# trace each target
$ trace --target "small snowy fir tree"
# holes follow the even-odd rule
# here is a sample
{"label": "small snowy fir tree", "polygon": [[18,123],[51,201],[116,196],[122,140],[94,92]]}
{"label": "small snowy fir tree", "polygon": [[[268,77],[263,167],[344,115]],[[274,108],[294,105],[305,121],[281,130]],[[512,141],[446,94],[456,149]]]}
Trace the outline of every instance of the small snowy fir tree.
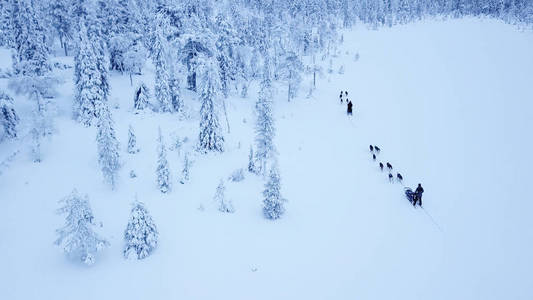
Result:
{"label": "small snowy fir tree", "polygon": [[228,180],[230,180],[233,182],[239,182],[245,179],[244,175],[244,171],[243,168],[240,168],[236,170],[229,176]]}
{"label": "small snowy fir tree", "polygon": [[130,217],[124,236],[126,244],[125,246],[124,253],[125,258],[130,259],[143,259],[150,255],[157,247],[158,239],[158,232],[157,228],[144,204],[136,200],[132,208]]}
{"label": "small snowy fir tree", "polygon": [[119,145],[115,132],[113,121],[109,110],[106,106],[100,110],[97,126],[97,139],[98,159],[105,181],[111,185],[113,189],[115,188],[118,169],[120,168]]}
{"label": "small snowy fir tree", "polygon": [[218,116],[216,110],[215,104],[219,87],[219,82],[218,73],[216,73],[214,65],[209,62],[203,66],[201,76],[202,89],[201,90],[201,98],[202,104],[200,113],[201,114],[199,141],[198,147],[199,151],[206,153],[209,151],[216,151],[221,152],[225,149],[223,148],[224,138],[221,132]]}
{"label": "small snowy fir tree", "polygon": [[31,151],[32,161],[36,163],[37,163],[41,162],[41,155],[40,146],[41,148],[40,142],[41,138],[41,134],[38,129],[35,126],[31,131],[32,142],[31,147]]}
{"label": "small snowy fir tree", "polygon": [[128,153],[133,154],[137,153],[140,151],[138,147],[137,148],[136,137],[133,128],[130,124],[129,126],[128,137],[128,150],[127,148]]}
{"label": "small snowy fir tree", "polygon": [[95,261],[95,257],[96,253],[109,245],[107,241],[97,235],[94,231],[95,224],[93,215],[87,195],[82,196],[74,189],[71,194],[60,201],[62,207],[56,212],[66,215],[66,222],[65,226],[57,230],[58,237],[55,244],[61,247],[66,254],[72,257],[78,258],[87,265],[92,265]]}
{"label": "small snowy fir tree", "polygon": [[166,156],[166,150],[163,139],[162,133],[159,127],[158,146],[158,162],[156,171],[157,177],[157,181],[158,187],[162,193],[166,193],[170,191],[171,187],[170,173],[169,169],[169,165]]}
{"label": "small snowy fir tree", "polygon": [[225,213],[232,213],[235,211],[231,201],[227,200],[225,196],[225,190],[226,188],[223,180],[220,180],[220,182],[216,190],[216,192],[214,198],[215,204],[216,202],[218,206],[218,210]]}
{"label": "small snowy fir tree", "polygon": [[248,158],[249,159],[248,164],[248,171],[255,174],[257,173],[257,170],[255,164],[255,159],[254,155],[253,148],[254,147],[250,146],[250,150]]}
{"label": "small snowy fir tree", "polygon": [[136,89],[134,97],[134,110],[136,114],[150,107],[149,98],[150,100],[150,94],[149,90],[144,83],[141,83],[137,89]]}
{"label": "small snowy fir tree", "polygon": [[19,122],[19,118],[17,115],[13,106],[13,99],[7,94],[1,91],[0,92],[0,122],[3,127],[5,136],[8,138],[17,138],[17,125]]}
{"label": "small snowy fir tree", "polygon": [[180,183],[183,184],[190,179],[190,172],[191,162],[188,154],[185,154],[183,165],[182,176]]}
{"label": "small snowy fir tree", "polygon": [[277,169],[274,165],[270,171],[269,177],[267,182],[265,185],[265,189],[263,192],[264,199],[263,202],[263,213],[267,219],[277,219],[281,217],[285,212],[284,203],[287,200],[282,198],[280,191],[280,177]]}

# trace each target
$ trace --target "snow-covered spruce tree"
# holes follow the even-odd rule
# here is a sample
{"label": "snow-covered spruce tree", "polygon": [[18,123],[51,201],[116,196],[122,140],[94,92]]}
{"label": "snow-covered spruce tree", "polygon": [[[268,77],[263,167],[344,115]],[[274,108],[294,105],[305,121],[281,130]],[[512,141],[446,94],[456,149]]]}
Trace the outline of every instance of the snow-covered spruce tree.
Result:
{"label": "snow-covered spruce tree", "polygon": [[115,188],[118,174],[117,174],[120,167],[119,144],[116,135],[113,121],[109,109],[106,104],[105,106],[99,109],[99,118],[97,124],[97,139],[98,161],[102,171],[105,181],[111,185],[113,189]]}
{"label": "snow-covered spruce tree", "polygon": [[283,215],[285,211],[284,204],[287,200],[282,197],[280,191],[280,179],[279,172],[274,164],[271,169],[267,183],[265,184],[265,188],[263,192],[264,199],[263,202],[263,213],[267,219],[278,219]]}
{"label": "snow-covered spruce tree", "polygon": [[133,85],[133,74],[141,74],[141,71],[144,66],[146,62],[147,52],[141,42],[136,40],[125,52],[123,55],[123,65],[124,71],[128,72],[130,80],[130,85]]}
{"label": "snow-covered spruce tree", "polygon": [[253,148],[254,147],[250,146],[250,150],[248,158],[248,171],[252,173],[257,174],[257,169],[255,164],[255,160],[256,162],[254,155]]}
{"label": "snow-covered spruce tree", "polygon": [[136,114],[150,107],[150,103],[149,101],[150,97],[150,93],[149,90],[144,83],[143,84],[142,82],[136,90],[134,96],[134,110]]}
{"label": "snow-covered spruce tree", "polygon": [[57,230],[58,237],[55,244],[61,247],[66,254],[72,257],[78,258],[87,265],[94,264],[96,253],[109,245],[107,241],[99,236],[94,230],[96,226],[92,210],[90,206],[88,197],[87,195],[81,196],[75,188],[72,193],[60,201],[61,207],[56,213],[66,215],[66,221],[65,226]]}
{"label": "snow-covered spruce tree", "polygon": [[159,128],[158,143],[158,160],[156,172],[157,177],[157,181],[158,187],[162,193],[168,193],[171,189],[171,181],[170,176],[169,165],[166,156],[166,150],[163,139],[161,128]]}
{"label": "snow-covered spruce tree", "polygon": [[117,0],[115,1],[108,1],[108,14],[105,19],[110,38],[109,37],[108,47],[110,55],[110,66],[112,70],[116,70],[122,72],[127,71],[125,60],[127,51],[135,49],[135,44],[142,38],[138,31],[142,30],[139,21],[140,15],[139,8],[136,4],[137,1],[125,0]]}
{"label": "snow-covered spruce tree", "polygon": [[10,23],[11,33],[14,50],[12,59],[14,75],[9,83],[10,88],[14,89],[16,93],[22,93],[27,95],[35,104],[33,111],[33,126],[32,130],[33,146],[32,150],[34,162],[40,162],[41,158],[39,146],[41,137],[51,133],[52,129],[51,120],[48,114],[48,101],[44,100],[43,95],[47,95],[51,94],[55,80],[50,73],[51,68],[48,59],[49,50],[47,44],[47,38],[46,31],[42,25],[42,19],[38,18],[34,6],[34,2],[27,0],[20,1],[10,1],[11,20]]}
{"label": "snow-covered spruce tree", "polygon": [[263,77],[260,86],[259,96],[255,106],[257,118],[255,129],[256,135],[255,140],[256,144],[255,163],[254,161],[256,173],[260,173],[264,174],[267,170],[267,165],[270,160],[274,158],[276,151],[273,141],[275,134],[275,130],[272,109],[272,86],[268,61],[264,65]]}
{"label": "snow-covered spruce tree", "polygon": [[35,127],[31,129],[32,144],[31,142],[31,153],[32,161],[36,163],[42,162],[41,161],[41,153],[40,149],[41,145],[41,133],[38,128]]}
{"label": "snow-covered spruce tree", "polygon": [[287,82],[288,86],[288,101],[292,100],[296,96],[302,79],[301,76],[301,72],[303,69],[303,65],[299,57],[293,52],[289,52],[286,57],[283,66],[282,73],[283,79]]}
{"label": "snow-covered spruce tree", "polygon": [[64,50],[65,56],[68,56],[68,51],[67,40],[71,39],[73,23],[72,19],[73,19],[69,11],[70,7],[69,4],[70,0],[55,0],[50,3],[48,8],[49,10],[49,14],[52,27],[55,29],[59,37],[60,45]]}
{"label": "snow-covered spruce tree", "polygon": [[128,259],[143,259],[150,255],[156,248],[158,243],[158,230],[151,216],[143,203],[138,201],[135,201],[132,208],[130,218],[124,235],[125,241],[124,257]]}
{"label": "snow-covered spruce tree", "polygon": [[170,80],[166,57],[166,39],[163,32],[163,27],[156,25],[153,32],[153,39],[152,56],[156,71],[155,78],[155,96],[159,104],[159,111],[164,112],[172,112],[173,109],[171,101]]}
{"label": "snow-covered spruce tree", "polygon": [[216,18],[216,25],[218,38],[216,42],[217,55],[217,59],[219,66],[219,71],[222,93],[227,99],[230,89],[230,81],[234,80],[237,74],[236,64],[234,56],[235,48],[238,42],[237,34],[233,27],[224,14],[218,14]]}
{"label": "snow-covered spruce tree", "polygon": [[225,213],[231,213],[235,212],[235,210],[231,201],[226,199],[225,194],[225,190],[226,188],[223,180],[220,180],[220,182],[216,190],[215,197],[214,195],[214,200],[218,207],[218,210]]}
{"label": "snow-covered spruce tree", "polygon": [[219,80],[216,68],[212,62],[207,61],[201,68],[201,98],[202,104],[200,114],[201,112],[200,131],[199,136],[198,151],[206,153],[209,151],[215,151],[222,152],[223,150],[224,138],[221,132],[217,111],[216,103],[219,87]]}
{"label": "snow-covered spruce tree", "polygon": [[190,172],[191,162],[189,158],[189,154],[187,153],[186,152],[183,163],[182,176],[180,183],[183,184],[190,179]]}
{"label": "snow-covered spruce tree", "polygon": [[11,1],[0,1],[0,45],[7,48],[11,48],[13,44],[12,25],[12,14],[13,6]]}
{"label": "snow-covered spruce tree", "polygon": [[127,148],[128,153],[133,154],[137,153],[140,151],[138,147],[137,148],[136,137],[133,128],[130,124],[129,126],[128,135],[128,150]]}
{"label": "snow-covered spruce tree", "polygon": [[42,20],[36,17],[36,13],[33,2],[29,0],[20,0],[16,1],[12,1],[12,26],[15,50],[12,61],[15,74],[21,76],[43,76],[51,70],[48,60],[49,50],[46,41],[46,33],[45,28],[41,25]]}
{"label": "snow-covered spruce tree", "polygon": [[171,80],[169,85],[170,89],[171,97],[171,101],[173,108],[174,111],[178,113],[183,111],[183,102],[181,98],[180,87],[180,81],[177,77],[173,77]]}
{"label": "snow-covered spruce tree", "polygon": [[87,31],[84,22],[80,22],[79,29],[79,42],[75,60],[75,82],[76,86],[74,114],[77,120],[86,126],[90,126],[95,118],[99,118],[97,108],[106,105],[108,93],[108,84],[103,82],[103,80],[107,81],[107,74],[101,74],[98,64],[98,60],[103,58],[97,54],[97,50],[92,40],[88,38]]}
{"label": "snow-covered spruce tree", "polygon": [[13,104],[13,99],[7,94],[0,90],[0,122],[3,127],[6,138],[17,138],[17,126],[19,122],[19,118],[14,109]]}

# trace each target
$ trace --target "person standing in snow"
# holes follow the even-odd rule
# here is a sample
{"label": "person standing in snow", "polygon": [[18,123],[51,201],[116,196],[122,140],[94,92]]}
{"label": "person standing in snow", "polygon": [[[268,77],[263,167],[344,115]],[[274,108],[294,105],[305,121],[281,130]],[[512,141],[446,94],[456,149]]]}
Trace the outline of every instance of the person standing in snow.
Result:
{"label": "person standing in snow", "polygon": [[413,205],[416,206],[418,200],[419,205],[422,206],[422,195],[424,191],[424,190],[420,183],[419,183],[417,188],[415,191],[413,199]]}
{"label": "person standing in snow", "polygon": [[339,96],[340,100],[341,105],[343,102],[343,92],[341,91]]}
{"label": "person standing in snow", "polygon": [[352,109],[353,105],[351,101],[347,100],[348,104],[347,102],[347,114],[351,116],[352,114]]}

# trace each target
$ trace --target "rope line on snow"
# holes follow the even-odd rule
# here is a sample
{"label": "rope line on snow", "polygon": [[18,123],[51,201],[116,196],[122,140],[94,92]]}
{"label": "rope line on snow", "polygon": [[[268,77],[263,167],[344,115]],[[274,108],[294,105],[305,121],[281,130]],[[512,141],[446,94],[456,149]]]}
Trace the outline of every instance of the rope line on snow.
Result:
{"label": "rope line on snow", "polygon": [[421,208],[424,212],[431,220],[442,233],[444,233],[441,227],[440,226],[435,220],[424,207],[420,206]]}

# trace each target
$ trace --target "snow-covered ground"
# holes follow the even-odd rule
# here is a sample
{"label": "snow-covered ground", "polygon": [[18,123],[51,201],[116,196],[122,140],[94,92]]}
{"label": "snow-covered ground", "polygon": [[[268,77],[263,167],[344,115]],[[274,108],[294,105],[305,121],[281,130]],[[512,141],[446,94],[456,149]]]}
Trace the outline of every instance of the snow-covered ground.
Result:
{"label": "snow-covered ground", "polygon": [[[219,180],[239,168],[246,168],[248,151],[253,139],[255,91],[249,99],[233,98],[227,102],[231,134],[227,134],[225,154],[200,156],[191,151],[197,137],[199,103],[190,94],[185,98],[192,120],[180,122],[175,115],[131,114],[133,92],[127,76],[113,75],[111,102],[120,106],[113,110],[123,163],[116,192],[104,184],[97,162],[95,128],[85,128],[70,119],[73,89],[71,70],[62,71],[66,82],[61,86],[56,123],[57,133],[43,144],[43,163],[31,163],[26,146],[0,176],[0,299],[438,299],[533,299],[533,209],[529,185],[533,163],[533,34],[496,21],[469,19],[425,22],[372,31],[361,28],[345,33],[341,53],[334,60],[334,74],[324,73],[312,98],[304,98],[309,82],[302,87],[299,98],[287,104],[284,89],[279,88],[275,102],[277,138],[283,195],[288,199],[286,216],[274,222],[264,219],[261,210],[263,180],[246,172],[245,181],[227,184],[227,196],[232,199],[237,212],[222,215],[211,201]],[[69,260],[53,244],[56,230],[65,220],[56,214],[57,202],[74,188],[89,195],[96,218],[104,224],[100,231],[112,244],[101,253],[91,268]],[[160,232],[159,247],[153,255],[142,261],[128,261],[123,258],[123,234],[135,193],[151,212]],[[165,196],[155,186],[157,126],[162,128],[168,149],[174,139],[189,137],[180,151],[167,152],[173,178],[173,191]],[[413,187],[420,181],[424,187],[424,209],[413,209],[403,195],[402,184],[390,184],[369,153],[368,144],[378,144],[382,150],[377,160],[390,163],[405,177],[404,184]],[[190,182],[179,184],[184,153],[189,152],[194,160]],[[141,152],[134,155],[126,154],[128,124],[135,128]],[[338,100],[340,90],[347,90],[355,106],[354,117],[348,118]],[[0,144],[0,162],[20,147],[24,140]],[[23,112],[32,106],[17,97],[17,108]],[[153,87],[150,66],[144,79]],[[135,170],[138,178],[129,178],[129,170]],[[2,51],[2,66],[9,53]],[[344,64],[345,74],[335,72]],[[6,87],[6,79],[0,80],[0,88]]]}

